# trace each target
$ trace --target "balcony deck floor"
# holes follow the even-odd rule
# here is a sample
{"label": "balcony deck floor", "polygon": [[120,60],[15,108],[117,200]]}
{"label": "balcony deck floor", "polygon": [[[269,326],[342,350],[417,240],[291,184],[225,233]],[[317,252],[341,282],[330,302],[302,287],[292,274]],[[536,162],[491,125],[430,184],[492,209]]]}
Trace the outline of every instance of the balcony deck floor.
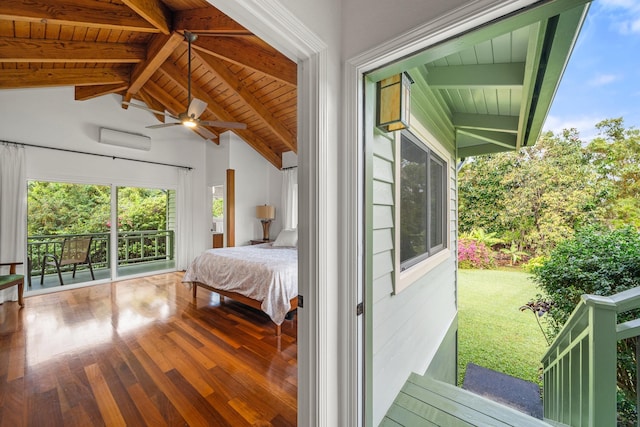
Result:
{"label": "balcony deck floor", "polygon": [[[45,274],[42,286],[40,283],[41,274],[32,275],[31,280],[31,286],[25,286],[25,294],[35,293],[40,290],[60,288],[61,289],[68,285],[85,284],[90,284],[92,281],[89,270],[82,269],[77,271],[74,279],[71,272],[62,272],[62,276],[64,285],[61,287],[57,273],[49,274]],[[175,269],[175,261],[153,261],[122,266],[117,269],[118,276],[116,280],[123,279],[127,277]],[[107,268],[94,268],[95,281],[107,280],[111,279],[111,269]]]}

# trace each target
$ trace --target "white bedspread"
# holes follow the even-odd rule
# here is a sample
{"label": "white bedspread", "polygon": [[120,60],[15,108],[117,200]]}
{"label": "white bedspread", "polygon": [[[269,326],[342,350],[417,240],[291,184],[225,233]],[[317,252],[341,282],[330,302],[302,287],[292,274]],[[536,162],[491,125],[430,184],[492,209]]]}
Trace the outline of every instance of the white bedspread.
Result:
{"label": "white bedspread", "polygon": [[215,249],[208,250],[199,255],[190,265],[183,278],[183,282],[200,282],[218,289],[236,292],[253,299],[262,302],[261,307],[264,312],[270,316],[274,323],[280,325],[291,307],[290,300],[298,295],[297,282],[297,248],[281,247],[273,247],[271,243],[265,244]]}

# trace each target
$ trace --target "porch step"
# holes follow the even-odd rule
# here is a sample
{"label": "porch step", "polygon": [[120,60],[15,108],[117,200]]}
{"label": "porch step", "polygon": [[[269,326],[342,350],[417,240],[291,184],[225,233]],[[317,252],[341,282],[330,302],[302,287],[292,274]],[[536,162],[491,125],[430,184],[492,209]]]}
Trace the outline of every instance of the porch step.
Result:
{"label": "porch step", "polygon": [[540,388],[537,384],[480,366],[469,363],[466,368],[463,388],[487,398],[511,407],[539,419],[543,419],[543,406],[541,396]]}
{"label": "porch step", "polygon": [[482,426],[503,427],[510,426],[527,427],[550,426],[550,424],[509,407],[449,384],[424,376],[413,373],[408,379],[380,425],[385,427],[396,426],[445,426],[449,427],[464,426]]}

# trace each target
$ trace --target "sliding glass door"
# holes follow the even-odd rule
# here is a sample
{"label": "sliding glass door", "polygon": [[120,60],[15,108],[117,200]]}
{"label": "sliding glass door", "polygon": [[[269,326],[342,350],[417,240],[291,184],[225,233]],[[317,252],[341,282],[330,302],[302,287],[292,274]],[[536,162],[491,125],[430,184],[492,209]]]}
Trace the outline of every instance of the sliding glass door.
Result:
{"label": "sliding glass door", "polygon": [[46,288],[111,278],[109,254],[109,237],[111,202],[110,186],[38,181],[28,181],[27,255],[29,278],[28,290]]}
{"label": "sliding glass door", "polygon": [[27,252],[30,276],[28,291],[150,273],[175,269],[176,190],[89,184],[84,184],[38,181],[28,181]]}
{"label": "sliding glass door", "polygon": [[175,190],[128,187],[117,187],[116,191],[117,197],[117,273],[118,277],[172,269],[175,269],[175,227],[176,219]]}

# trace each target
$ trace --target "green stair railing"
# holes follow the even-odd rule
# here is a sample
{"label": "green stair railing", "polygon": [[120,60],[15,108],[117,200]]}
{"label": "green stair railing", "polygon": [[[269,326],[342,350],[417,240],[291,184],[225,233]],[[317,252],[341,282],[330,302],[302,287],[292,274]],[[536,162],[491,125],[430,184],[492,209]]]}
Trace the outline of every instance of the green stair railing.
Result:
{"label": "green stair railing", "polygon": [[617,341],[640,336],[640,318],[617,324],[618,315],[640,307],[640,288],[634,288],[609,297],[585,294],[565,325],[542,359],[544,370],[544,416],[547,420],[571,426],[616,426],[616,377]]}

